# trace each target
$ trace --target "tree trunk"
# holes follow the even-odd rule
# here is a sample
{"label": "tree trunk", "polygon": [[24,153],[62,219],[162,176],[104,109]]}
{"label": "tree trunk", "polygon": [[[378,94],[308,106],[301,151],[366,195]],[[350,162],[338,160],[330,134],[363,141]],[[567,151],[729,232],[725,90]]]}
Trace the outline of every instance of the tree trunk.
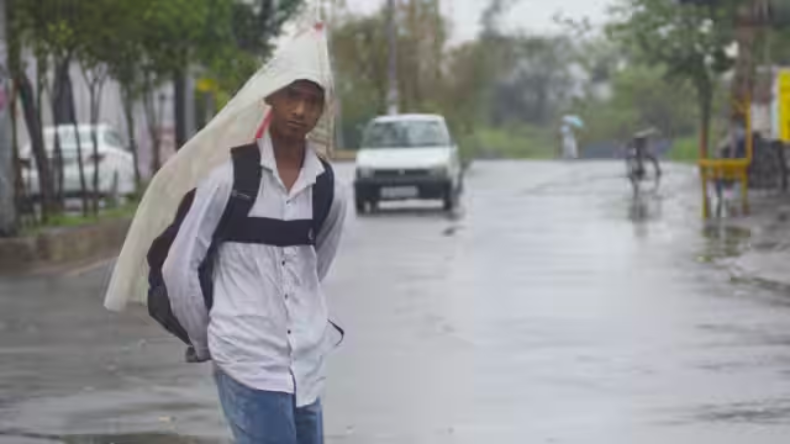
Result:
{"label": "tree trunk", "polygon": [[737,12],[736,23],[736,41],[738,50],[738,54],[735,62],[734,75],[731,87],[731,91],[732,99],[741,106],[744,106],[747,102],[751,101],[751,94],[753,90],[754,72],[754,48],[757,35],[757,29],[751,25],[753,12],[755,11],[759,0],[750,0],[747,2],[742,2]]}
{"label": "tree trunk", "polygon": [[708,79],[698,81],[697,92],[699,101],[700,123],[700,158],[708,158],[710,141],[710,126],[712,110],[713,90],[712,82]]}
{"label": "tree trunk", "polygon": [[147,122],[146,121],[151,141],[151,161],[150,166],[152,176],[161,168],[160,136],[159,131],[160,131],[155,102],[155,93],[149,84],[143,96],[143,100],[144,110]]}
{"label": "tree trunk", "polygon": [[187,129],[186,104],[187,84],[184,72],[178,69],[174,74],[174,103],[175,139],[175,144],[176,150],[180,149],[187,141]]}
{"label": "tree trunk", "polygon": [[31,145],[37,168],[38,174],[39,189],[41,197],[42,213],[42,221],[47,222],[53,211],[53,183],[52,185],[49,161],[44,144],[41,122],[35,107],[36,103],[32,86],[29,79],[24,75],[18,75],[15,80],[19,88],[19,94],[23,109],[24,117],[31,141]]}
{"label": "tree trunk", "polygon": [[65,80],[65,87],[67,88],[68,100],[71,122],[74,129],[75,140],[77,148],[77,157],[80,182],[80,190],[83,216],[87,216],[88,214],[89,205],[87,191],[87,187],[84,168],[84,162],[81,139],[79,129],[75,102],[73,92],[73,87],[70,75]]}
{"label": "tree trunk", "polygon": [[[70,112],[68,107],[67,84],[69,75],[70,57],[56,64],[54,87],[54,94],[51,98],[54,124],[58,128],[70,122],[69,116]],[[63,206],[64,178],[64,170],[62,148],[60,138],[60,131],[56,129],[54,140],[54,155],[56,164],[57,178],[57,198],[59,203]]]}
{"label": "tree trunk", "polygon": [[100,179],[100,164],[101,160],[99,156],[97,128],[99,119],[102,93],[105,81],[104,76],[100,74],[100,77],[94,81],[90,88],[90,98],[91,118],[93,150],[94,173],[93,178],[93,188],[94,192],[93,199],[93,209],[94,215],[98,215],[99,211],[99,203],[100,189],[99,185]]}
{"label": "tree trunk", "polygon": [[92,154],[91,158],[93,163],[92,191],[91,202],[92,212],[94,216],[98,216],[99,210],[99,197],[100,193],[99,184],[99,164],[100,162],[98,148],[98,140],[96,128],[96,124],[98,120],[97,115],[96,94],[95,85],[91,85],[89,88],[90,118],[92,146]]}
{"label": "tree trunk", "polygon": [[11,123],[11,141],[13,157],[14,173],[15,200],[17,207],[17,214],[22,215],[24,212],[22,207],[27,202],[23,202],[25,195],[25,186],[23,177],[21,160],[19,150],[19,146],[17,126],[17,105],[18,91],[16,83],[12,81],[11,88],[11,93],[9,106]]}
{"label": "tree trunk", "polygon": [[[36,88],[37,95],[36,99],[39,121],[43,124],[44,96],[46,92],[49,96],[49,99],[52,109],[55,126],[57,126],[62,115],[58,107],[59,102],[60,86],[59,80],[64,65],[68,70],[68,59],[55,63],[55,76],[54,92],[49,90],[46,75],[48,68],[45,56],[38,56],[36,60],[37,62]],[[63,189],[64,187],[64,168],[62,152],[58,132],[56,131],[54,137],[54,143],[50,167],[51,181],[53,184],[53,205],[57,206],[57,212],[63,211],[64,203]]]}
{"label": "tree trunk", "polygon": [[136,192],[139,192],[141,188],[141,175],[139,165],[139,154],[135,136],[134,103],[133,96],[127,87],[122,87],[122,98],[123,106],[126,122],[129,147],[132,153],[134,163],[135,185]]}

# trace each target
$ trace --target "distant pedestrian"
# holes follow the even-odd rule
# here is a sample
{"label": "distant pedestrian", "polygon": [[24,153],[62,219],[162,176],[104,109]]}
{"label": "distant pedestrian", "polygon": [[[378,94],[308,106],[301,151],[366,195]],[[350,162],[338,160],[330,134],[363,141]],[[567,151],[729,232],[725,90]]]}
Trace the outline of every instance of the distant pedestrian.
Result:
{"label": "distant pedestrian", "polygon": [[564,123],[561,127],[561,133],[562,155],[564,159],[577,159],[579,154],[578,153],[578,147],[576,138],[572,127],[568,123]]}

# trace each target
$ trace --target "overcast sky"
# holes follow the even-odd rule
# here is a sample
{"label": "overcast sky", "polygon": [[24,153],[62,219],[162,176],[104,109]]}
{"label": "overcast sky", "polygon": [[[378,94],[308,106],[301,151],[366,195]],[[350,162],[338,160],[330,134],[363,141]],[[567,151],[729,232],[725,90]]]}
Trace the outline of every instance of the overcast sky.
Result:
{"label": "overcast sky", "polygon": [[[558,29],[552,19],[557,12],[561,12],[565,16],[577,19],[588,17],[595,23],[601,23],[605,17],[606,9],[615,0],[516,0],[516,4],[508,14],[507,26],[537,33],[550,32]],[[454,41],[472,39],[479,31],[479,18],[488,1],[484,0],[442,0],[443,7],[447,14],[452,16],[454,25]],[[351,10],[363,12],[369,12],[381,6],[386,0],[346,0]]]}

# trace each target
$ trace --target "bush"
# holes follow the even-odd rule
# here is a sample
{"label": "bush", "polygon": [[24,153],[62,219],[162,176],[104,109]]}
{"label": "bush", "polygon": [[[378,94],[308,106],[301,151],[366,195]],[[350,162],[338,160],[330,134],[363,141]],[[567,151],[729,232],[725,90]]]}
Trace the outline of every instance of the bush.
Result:
{"label": "bush", "polygon": [[489,127],[483,127],[476,130],[475,134],[461,139],[461,147],[462,155],[466,158],[470,158],[543,159],[553,158],[557,150],[557,141],[549,130],[528,125],[520,125],[499,128]]}
{"label": "bush", "polygon": [[699,144],[697,136],[687,136],[685,137],[676,139],[673,143],[673,145],[668,154],[669,160],[677,162],[694,163],[699,159]]}

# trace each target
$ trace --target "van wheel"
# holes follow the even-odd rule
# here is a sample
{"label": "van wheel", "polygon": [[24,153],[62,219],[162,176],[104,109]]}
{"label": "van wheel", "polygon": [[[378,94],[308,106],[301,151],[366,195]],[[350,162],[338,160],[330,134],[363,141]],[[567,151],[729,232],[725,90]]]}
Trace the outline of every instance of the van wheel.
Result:
{"label": "van wheel", "polygon": [[364,214],[366,210],[366,202],[363,200],[359,198],[358,197],[355,201],[356,212],[359,214]]}

